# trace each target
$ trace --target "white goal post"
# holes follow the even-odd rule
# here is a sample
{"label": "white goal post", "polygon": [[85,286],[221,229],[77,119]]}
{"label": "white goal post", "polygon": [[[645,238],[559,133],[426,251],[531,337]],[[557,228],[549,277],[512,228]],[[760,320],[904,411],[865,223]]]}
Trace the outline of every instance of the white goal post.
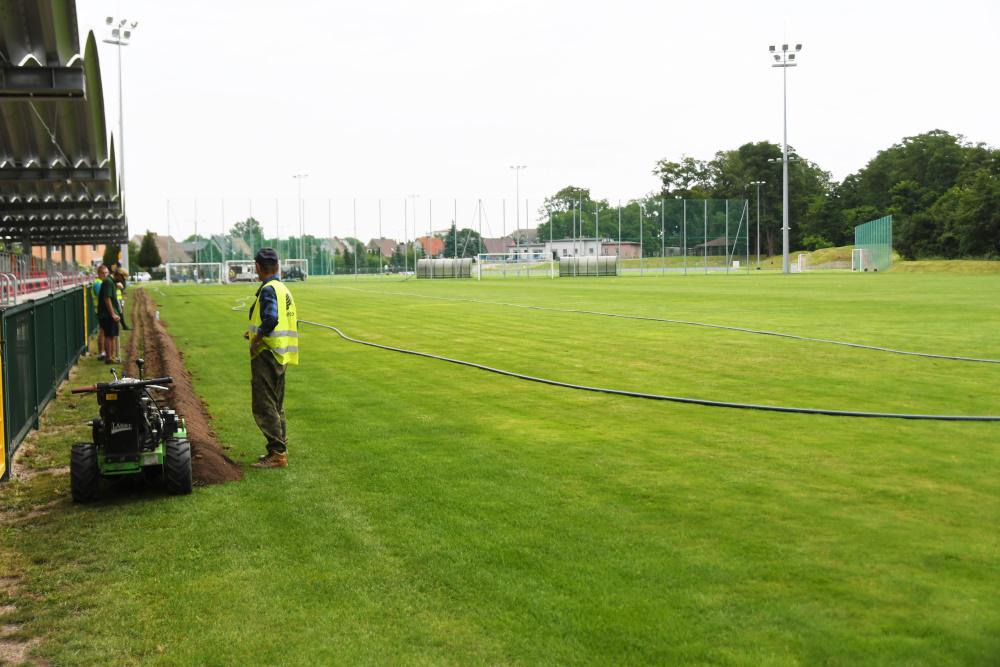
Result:
{"label": "white goal post", "polygon": [[868,271],[872,266],[871,256],[869,250],[862,248],[852,248],[851,263],[851,271]]}
{"label": "white goal post", "polygon": [[190,283],[197,284],[214,283],[223,283],[223,263],[166,263],[166,284]]}
{"label": "white goal post", "polygon": [[555,261],[549,252],[542,249],[523,250],[519,252],[497,253],[483,253],[476,255],[476,278],[480,280],[493,277],[529,277],[533,275],[539,276],[554,277],[555,273]]}

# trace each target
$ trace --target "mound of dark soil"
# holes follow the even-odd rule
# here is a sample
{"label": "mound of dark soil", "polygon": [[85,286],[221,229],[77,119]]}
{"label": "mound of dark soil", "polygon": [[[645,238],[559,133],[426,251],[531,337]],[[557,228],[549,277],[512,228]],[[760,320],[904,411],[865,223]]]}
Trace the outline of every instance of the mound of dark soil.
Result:
{"label": "mound of dark soil", "polygon": [[216,434],[210,426],[210,417],[203,403],[194,391],[191,376],[184,364],[182,355],[167,330],[164,322],[156,318],[156,304],[142,288],[134,288],[129,291],[133,333],[125,353],[125,371],[129,376],[137,377],[136,358],[143,357],[145,362],[144,373],[146,377],[171,376],[174,381],[166,402],[185,419],[192,448],[192,462],[194,482],[198,485],[215,484],[242,479],[242,470],[238,463],[226,456]]}

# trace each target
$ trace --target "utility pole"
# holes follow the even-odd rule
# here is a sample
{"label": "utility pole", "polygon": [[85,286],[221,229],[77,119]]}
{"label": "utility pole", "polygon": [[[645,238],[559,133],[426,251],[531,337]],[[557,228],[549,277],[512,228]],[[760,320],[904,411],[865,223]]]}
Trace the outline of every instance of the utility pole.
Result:
{"label": "utility pole", "polygon": [[516,188],[515,193],[515,199],[516,225],[517,233],[515,237],[516,244],[519,248],[519,232],[520,228],[519,221],[520,216],[519,215],[519,173],[528,167],[525,165],[511,165],[509,168],[515,171],[515,184]]}
{"label": "utility pole", "polygon": [[[413,259],[414,275],[416,275],[417,267],[417,208],[416,199],[420,196],[417,194],[408,194],[407,197],[411,199],[412,203],[413,221],[414,245],[413,243]],[[430,238],[428,242],[429,246],[431,243]]]}
{"label": "utility pole", "polygon": [[757,219],[756,228],[756,244],[757,266],[759,270],[760,264],[760,186],[766,184],[766,181],[759,181],[751,181],[748,185],[752,185],[756,186],[757,196],[756,207],[757,211],[756,215]]}
{"label": "utility pole", "polygon": [[116,21],[115,17],[110,16],[106,18],[106,25],[111,26],[110,35],[102,42],[117,45],[119,114],[119,156],[121,164],[119,176],[119,187],[121,211],[126,230],[126,242],[120,245],[120,264],[126,271],[130,270],[129,266],[128,237],[128,219],[126,210],[125,163],[125,152],[123,110],[122,46],[129,46],[132,33],[137,27],[138,22],[125,19],[120,19]]}
{"label": "utility pole", "polygon": [[297,201],[298,207],[299,237],[299,253],[301,259],[304,255],[304,242],[303,238],[304,218],[304,213],[302,195],[302,185],[303,179],[307,178],[308,174],[301,173],[303,174],[295,174],[291,177],[297,181],[298,189],[298,197]]}

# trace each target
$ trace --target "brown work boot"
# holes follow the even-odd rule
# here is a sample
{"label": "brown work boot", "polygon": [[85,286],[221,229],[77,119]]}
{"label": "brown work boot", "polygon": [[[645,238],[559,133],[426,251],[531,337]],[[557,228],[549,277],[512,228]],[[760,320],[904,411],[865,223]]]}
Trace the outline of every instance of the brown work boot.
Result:
{"label": "brown work boot", "polygon": [[283,452],[271,452],[266,455],[262,456],[256,463],[252,464],[252,468],[280,468],[287,467],[287,453]]}

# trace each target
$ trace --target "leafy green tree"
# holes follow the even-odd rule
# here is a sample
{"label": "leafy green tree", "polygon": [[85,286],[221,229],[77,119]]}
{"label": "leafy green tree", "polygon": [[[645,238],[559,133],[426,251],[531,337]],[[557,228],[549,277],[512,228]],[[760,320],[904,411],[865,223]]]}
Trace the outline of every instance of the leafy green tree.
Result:
{"label": "leafy green tree", "polygon": [[156,243],[156,234],[148,230],[143,239],[136,260],[137,265],[147,271],[162,264],[162,259],[159,253]]}
{"label": "leafy green tree", "polygon": [[680,197],[686,199],[709,197],[715,186],[715,178],[713,178],[712,167],[704,161],[685,156],[679,163],[664,159],[657,162],[653,172],[661,182],[661,193],[666,198]]}
{"label": "leafy green tree", "polygon": [[[444,243],[443,257],[448,258],[459,257],[463,258],[474,257],[479,253],[482,246],[481,237],[478,232],[469,228],[464,228],[456,231],[456,226],[453,221],[449,231],[443,239]],[[457,241],[457,254],[456,251],[456,239]]]}
{"label": "leafy green tree", "polygon": [[[758,180],[765,183],[760,189],[760,222],[761,244],[768,254],[774,255],[780,248],[782,216],[782,151],[780,146],[769,142],[746,143],[736,149],[719,151],[709,162],[685,156],[678,162],[664,158],[656,163],[653,173],[662,182],[658,199],[665,201],[676,199],[716,199],[723,200],[748,199],[753,213],[752,233],[756,235],[757,187],[749,184]],[[790,147],[789,194],[790,244],[799,248],[804,237],[809,235],[811,244],[826,242],[837,235],[827,228],[838,223],[835,213],[826,204],[833,189],[830,175],[814,163],[799,156]],[[655,210],[654,197],[642,201],[646,210]],[[647,242],[644,225],[643,241]],[[659,234],[653,234],[654,241]]]}
{"label": "leafy green tree", "polygon": [[[983,144],[968,144],[962,136],[937,130],[905,139],[877,154],[866,166],[838,183],[818,165],[789,149],[789,214],[791,247],[808,249],[853,243],[855,226],[886,215],[894,215],[896,248],[906,257],[931,256],[998,256],[997,183],[1000,178],[1000,152]],[[757,142],[718,152],[708,161],[685,156],[678,161],[665,158],[657,162],[652,172],[660,181],[659,192],[625,203],[620,210],[622,240],[642,242],[645,256],[658,254],[664,246],[679,244],[682,233],[675,208],[677,199],[749,199],[751,243],[756,232],[757,188],[749,183],[765,181],[760,190],[760,233],[762,250],[772,256],[780,252],[782,215],[782,150],[771,142]],[[539,239],[591,236],[616,237],[619,211],[605,200],[594,200],[586,187],[566,186],[547,199],[539,212]]]}
{"label": "leafy green tree", "polygon": [[846,178],[836,190],[846,228],[888,214],[894,217],[894,246],[906,258],[927,257],[991,256],[996,251],[990,242],[991,218],[988,207],[994,182],[1000,173],[1000,152],[984,145],[967,143],[961,135],[953,135],[942,130],[934,130],[923,134],[909,137],[877,154],[864,168]]}
{"label": "leafy green tree", "polygon": [[106,265],[110,268],[118,261],[120,253],[120,246],[117,244],[106,244],[102,258],[102,263]]}
{"label": "leafy green tree", "polygon": [[264,231],[260,222],[251,216],[246,219],[233,225],[230,231],[230,236],[240,238],[249,245],[253,252],[264,246]]}

